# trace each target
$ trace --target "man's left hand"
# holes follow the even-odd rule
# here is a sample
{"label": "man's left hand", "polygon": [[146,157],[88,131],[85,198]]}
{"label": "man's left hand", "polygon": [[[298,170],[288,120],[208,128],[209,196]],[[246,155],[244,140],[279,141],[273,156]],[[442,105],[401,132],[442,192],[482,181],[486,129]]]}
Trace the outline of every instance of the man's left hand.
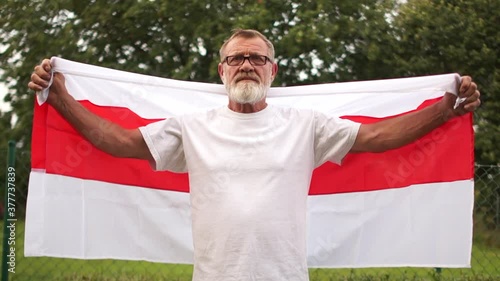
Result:
{"label": "man's left hand", "polygon": [[[461,82],[459,88],[458,95],[457,99],[465,99],[455,108],[453,108],[453,112],[455,116],[460,116],[465,114],[471,112],[475,111],[481,104],[480,97],[480,93],[477,87],[476,83],[473,82],[471,76],[461,76]],[[453,106],[455,107],[455,103]]]}

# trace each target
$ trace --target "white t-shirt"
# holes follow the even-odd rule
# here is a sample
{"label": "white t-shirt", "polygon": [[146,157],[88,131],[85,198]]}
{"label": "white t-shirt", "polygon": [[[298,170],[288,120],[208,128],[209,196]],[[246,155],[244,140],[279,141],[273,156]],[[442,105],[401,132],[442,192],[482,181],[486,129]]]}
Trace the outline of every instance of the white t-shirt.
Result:
{"label": "white t-shirt", "polygon": [[278,281],[308,281],[308,272],[306,258],[306,205],[312,170],[328,160],[339,164],[354,143],[360,124],[332,117],[310,110],[277,107],[268,105],[263,111],[247,114],[234,112],[225,107],[203,113],[174,117],[139,128],[155,160],[152,164],[157,170],[166,170],[189,173],[194,249],[194,264],[193,281],[261,280]]}

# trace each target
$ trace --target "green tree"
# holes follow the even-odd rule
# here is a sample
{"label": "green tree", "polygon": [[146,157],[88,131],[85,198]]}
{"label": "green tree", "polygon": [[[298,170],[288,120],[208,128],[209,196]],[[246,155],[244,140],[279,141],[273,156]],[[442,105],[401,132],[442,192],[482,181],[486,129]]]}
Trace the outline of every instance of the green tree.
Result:
{"label": "green tree", "polygon": [[394,76],[410,76],[456,72],[465,75],[471,75],[477,83],[481,92],[483,105],[475,114],[476,134],[475,148],[476,162],[483,164],[500,164],[500,117],[498,113],[500,109],[500,69],[500,30],[498,26],[500,22],[500,1],[492,0],[455,0],[451,1],[437,0],[410,0],[402,6],[394,22],[397,41],[396,53],[391,62],[394,67]]}

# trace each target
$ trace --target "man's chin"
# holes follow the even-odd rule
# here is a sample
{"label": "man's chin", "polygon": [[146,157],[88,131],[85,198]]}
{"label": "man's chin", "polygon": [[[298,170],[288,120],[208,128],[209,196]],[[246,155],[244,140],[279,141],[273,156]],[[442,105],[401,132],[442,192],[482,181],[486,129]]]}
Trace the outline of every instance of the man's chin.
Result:
{"label": "man's chin", "polygon": [[[259,102],[265,98],[266,94],[265,90],[259,83],[254,80],[250,79],[243,79],[235,83],[235,85],[231,88],[227,88],[228,93],[231,100],[240,104],[255,104]],[[256,84],[252,84],[253,81]]]}
{"label": "man's chin", "polygon": [[245,98],[233,96],[229,96],[230,100],[232,100],[234,102],[241,104],[255,104],[256,102],[255,103],[254,99],[249,98]]}
{"label": "man's chin", "polygon": [[250,83],[259,84],[258,81],[251,79],[244,79],[240,80],[236,83],[237,85],[241,83],[241,84]]}
{"label": "man's chin", "polygon": [[230,100],[231,99],[235,102],[239,103],[240,104],[251,104],[253,105],[259,102],[265,98],[265,96],[260,96],[244,97],[230,96]]}

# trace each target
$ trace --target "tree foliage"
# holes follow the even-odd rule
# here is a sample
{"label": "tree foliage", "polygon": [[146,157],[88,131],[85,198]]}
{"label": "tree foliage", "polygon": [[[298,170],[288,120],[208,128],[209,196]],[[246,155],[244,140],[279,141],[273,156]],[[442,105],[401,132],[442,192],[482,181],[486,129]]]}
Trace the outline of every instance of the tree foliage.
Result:
{"label": "tree foliage", "polygon": [[402,6],[394,22],[398,47],[397,54],[391,64],[395,66],[393,76],[408,76],[456,72],[465,75],[471,75],[478,85],[482,96],[483,106],[475,113],[476,135],[476,162],[483,164],[500,164],[500,114],[500,100],[500,31],[498,27],[500,23],[500,1],[492,0],[455,0],[451,1],[437,0],[410,0]]}

